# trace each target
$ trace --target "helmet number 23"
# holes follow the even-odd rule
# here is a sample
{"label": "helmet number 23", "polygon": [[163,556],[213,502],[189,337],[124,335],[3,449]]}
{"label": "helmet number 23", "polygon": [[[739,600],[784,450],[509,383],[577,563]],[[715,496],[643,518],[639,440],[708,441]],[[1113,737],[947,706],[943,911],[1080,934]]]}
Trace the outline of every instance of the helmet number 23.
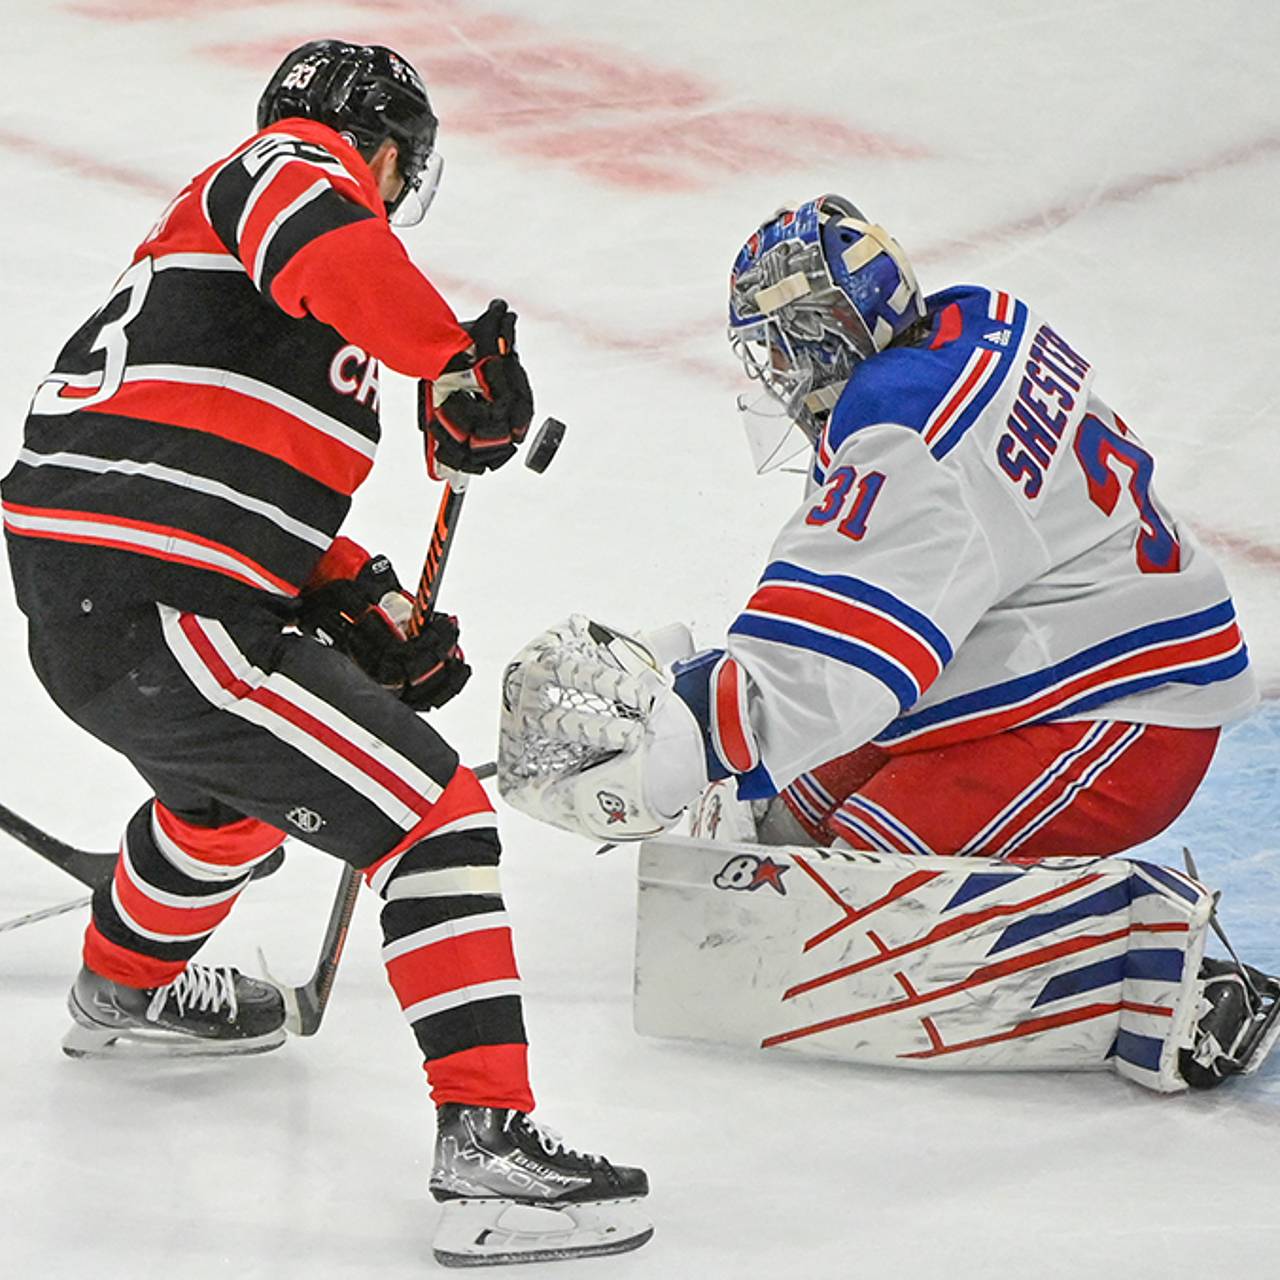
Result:
{"label": "helmet number 23", "polygon": [[836,527],[838,532],[854,541],[860,541],[866,533],[868,520],[885,481],[884,473],[870,471],[860,477],[853,466],[841,466],[833,471],[828,478],[823,499],[806,514],[806,525],[822,526],[837,522]]}

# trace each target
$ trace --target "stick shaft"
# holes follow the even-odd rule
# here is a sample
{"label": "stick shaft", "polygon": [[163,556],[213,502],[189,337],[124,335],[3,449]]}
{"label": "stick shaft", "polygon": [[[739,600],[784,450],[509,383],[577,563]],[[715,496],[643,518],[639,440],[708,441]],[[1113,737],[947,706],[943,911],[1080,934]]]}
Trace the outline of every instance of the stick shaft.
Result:
{"label": "stick shaft", "polygon": [[84,896],[68,902],[31,912],[4,922],[0,924],[0,933],[14,930],[39,921],[57,916],[88,905],[92,902],[92,896]]}
{"label": "stick shaft", "polygon": [[[320,1027],[359,895],[360,872],[350,865],[344,865],[315,971],[305,985],[287,991],[285,997],[292,1029],[299,1035],[313,1035]],[[433,609],[465,495],[465,487],[449,485],[442,496],[419,582],[408,630],[411,635],[417,634]]]}

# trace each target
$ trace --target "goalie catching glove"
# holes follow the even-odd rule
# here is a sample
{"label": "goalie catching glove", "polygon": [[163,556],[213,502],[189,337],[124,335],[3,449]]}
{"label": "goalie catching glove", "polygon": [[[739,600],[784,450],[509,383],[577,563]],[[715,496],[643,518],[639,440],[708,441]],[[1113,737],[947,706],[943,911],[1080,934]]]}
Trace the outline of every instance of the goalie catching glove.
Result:
{"label": "goalie catching glove", "polygon": [[440,707],[460,691],[472,673],[458,644],[459,632],[457,618],[439,613],[430,614],[417,634],[408,633],[414,600],[402,588],[386,556],[371,557],[349,539],[339,538],[329,550],[300,601],[297,624],[301,630],[344,653],[374,680],[417,711]]}
{"label": "goalie catching glove", "polygon": [[494,299],[479,318],[462,326],[472,335],[472,347],[452,358],[436,381],[419,383],[419,422],[427,437],[428,467],[434,477],[441,478],[443,469],[474,474],[500,467],[513,456],[528,431],[534,408],[530,386],[515,349],[516,316],[501,299]]}
{"label": "goalie catching glove", "polygon": [[577,614],[565,622],[542,633],[522,649],[506,670],[503,685],[497,779],[501,795],[514,807],[537,819],[590,838],[615,842],[651,838],[674,825],[707,782],[704,736],[692,712],[675,692],[673,681],[642,642]]}

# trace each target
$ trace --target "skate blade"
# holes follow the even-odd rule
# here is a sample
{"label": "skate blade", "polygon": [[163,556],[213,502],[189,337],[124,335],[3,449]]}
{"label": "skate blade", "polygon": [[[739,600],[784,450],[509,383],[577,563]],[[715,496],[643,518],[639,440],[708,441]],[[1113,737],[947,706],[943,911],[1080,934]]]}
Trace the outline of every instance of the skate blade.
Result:
{"label": "skate blade", "polygon": [[93,1058],[201,1058],[250,1055],[268,1052],[285,1043],[286,1035],[283,1027],[262,1036],[231,1040],[208,1040],[162,1030],[151,1031],[141,1028],[118,1029],[89,1027],[74,1022],[62,1040],[62,1050],[67,1056],[78,1059]]}
{"label": "skate blade", "polygon": [[443,1266],[466,1267],[528,1263],[617,1254],[637,1249],[653,1236],[653,1225],[628,1202],[573,1204],[556,1207],[516,1203],[508,1200],[478,1199],[445,1202],[433,1244],[434,1257]]}

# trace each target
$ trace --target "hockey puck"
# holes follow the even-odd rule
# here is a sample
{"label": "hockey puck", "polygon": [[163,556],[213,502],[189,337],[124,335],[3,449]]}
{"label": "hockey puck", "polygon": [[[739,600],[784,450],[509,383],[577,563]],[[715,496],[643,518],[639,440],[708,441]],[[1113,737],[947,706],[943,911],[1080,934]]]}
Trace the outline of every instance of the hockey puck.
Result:
{"label": "hockey puck", "polygon": [[557,419],[548,416],[543,422],[533,437],[525,457],[525,467],[537,473],[545,472],[555,455],[563,439],[566,428],[564,423]]}

